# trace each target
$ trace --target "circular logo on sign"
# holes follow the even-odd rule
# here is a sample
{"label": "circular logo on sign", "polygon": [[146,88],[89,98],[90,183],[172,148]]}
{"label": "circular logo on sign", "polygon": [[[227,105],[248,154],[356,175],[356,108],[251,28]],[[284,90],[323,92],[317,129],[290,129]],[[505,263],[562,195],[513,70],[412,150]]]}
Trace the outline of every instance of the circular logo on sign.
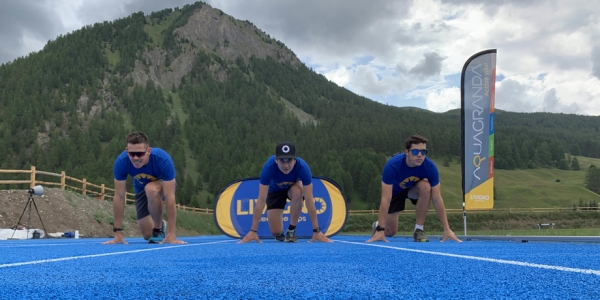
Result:
{"label": "circular logo on sign", "polygon": [[288,145],[284,145],[282,148],[282,152],[287,153],[291,150],[290,149]]}

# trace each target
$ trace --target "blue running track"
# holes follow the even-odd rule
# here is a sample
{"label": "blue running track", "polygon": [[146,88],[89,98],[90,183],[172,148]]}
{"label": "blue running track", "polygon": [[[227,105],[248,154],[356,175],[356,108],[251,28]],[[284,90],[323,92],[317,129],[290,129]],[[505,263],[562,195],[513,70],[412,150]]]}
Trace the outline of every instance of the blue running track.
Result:
{"label": "blue running track", "polygon": [[0,241],[0,299],[285,299],[563,299],[600,299],[600,273],[599,244],[591,243],[484,241],[449,242],[441,243],[437,238],[428,243],[415,243],[405,237],[391,238],[388,243],[365,244],[366,236],[340,236],[333,237],[334,243],[307,243],[306,239],[294,244],[266,240],[262,243],[238,244],[236,240],[221,236],[181,237],[189,245],[170,245],[148,244],[140,238],[129,238],[129,245],[101,245],[106,239],[49,239]]}

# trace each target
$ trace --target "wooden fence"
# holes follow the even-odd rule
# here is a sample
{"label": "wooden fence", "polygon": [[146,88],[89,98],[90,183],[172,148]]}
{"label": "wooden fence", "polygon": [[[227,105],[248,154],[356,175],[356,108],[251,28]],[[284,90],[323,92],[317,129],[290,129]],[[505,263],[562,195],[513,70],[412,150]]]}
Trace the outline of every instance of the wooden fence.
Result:
{"label": "wooden fence", "polygon": [[[105,186],[104,184],[98,185],[88,182],[85,178],[79,179],[65,175],[65,170],[60,173],[61,174],[36,170],[35,166],[31,166],[31,170],[4,170],[0,169],[0,173],[13,174],[30,174],[30,178],[26,180],[0,180],[0,185],[21,184],[29,184],[30,188],[38,184],[48,186],[58,186],[62,190],[69,189],[81,192],[82,195],[88,195],[100,200],[105,200],[114,198],[114,189]],[[552,208],[499,208],[488,210],[468,211],[467,214],[478,213],[496,213],[507,212],[511,213],[528,212],[538,213],[549,212],[584,211],[596,211],[600,212],[597,207],[578,207],[575,209],[572,207],[554,207]],[[181,210],[201,214],[214,214],[214,209],[189,207],[177,203],[176,207]],[[378,210],[350,210],[348,215],[374,215],[378,214]],[[60,182],[44,181],[38,180],[37,175],[43,175],[60,178]],[[133,193],[126,193],[126,203],[133,203],[135,202]],[[463,209],[446,209],[447,214],[453,214],[462,213]],[[429,209],[428,214],[435,213],[435,210]],[[414,212],[414,210],[404,210],[409,213]],[[132,196],[131,200],[128,196]]]}
{"label": "wooden fence", "polygon": [[[99,200],[108,200],[114,198],[114,189],[107,187],[103,184],[98,185],[88,182],[85,178],[80,179],[69,176],[63,170],[60,174],[49,172],[36,170],[35,166],[31,166],[31,170],[4,170],[0,169],[0,173],[11,174],[30,174],[29,179],[23,180],[0,180],[0,185],[23,184],[29,184],[30,189],[31,188],[37,185],[52,186],[58,187],[62,190],[68,189],[80,192],[83,196],[91,196]],[[183,205],[177,204],[176,207],[181,210],[201,214],[213,214],[213,209],[189,207]],[[134,198],[135,194],[127,192],[125,198],[126,203],[135,203]],[[47,181],[39,180],[37,175],[49,176],[55,178],[61,178],[54,181]]]}

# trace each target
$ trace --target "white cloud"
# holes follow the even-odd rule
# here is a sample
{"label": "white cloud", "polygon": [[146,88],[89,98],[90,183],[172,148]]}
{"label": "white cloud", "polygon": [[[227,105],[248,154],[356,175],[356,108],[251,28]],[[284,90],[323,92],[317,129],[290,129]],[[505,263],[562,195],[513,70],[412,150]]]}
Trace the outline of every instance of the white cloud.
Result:
{"label": "white cloud", "polygon": [[30,53],[36,51],[43,48],[44,47],[46,42],[45,41],[41,41],[38,37],[35,36],[35,33],[33,33],[28,30],[24,30],[22,36],[22,40],[21,38],[22,44],[21,48],[24,54],[25,53]]}
{"label": "white cloud", "polygon": [[520,112],[529,112],[542,111],[543,109],[541,104],[546,91],[541,81],[523,76],[513,76],[496,83],[496,89],[495,108],[509,111]]}
{"label": "white cloud", "polygon": [[461,102],[461,98],[460,89],[456,87],[449,87],[451,88],[446,88],[430,91],[425,94],[426,104],[426,109],[436,112],[445,112],[452,109],[460,108]]}
{"label": "white cloud", "polygon": [[[80,28],[87,24],[98,22],[98,20],[88,19],[80,15],[78,12],[81,8],[83,4],[82,0],[75,0],[71,1],[55,1],[50,4],[52,8],[61,22],[64,28],[68,29],[73,30]],[[86,4],[91,5],[95,5],[95,2],[90,1]],[[111,14],[112,18],[106,20],[110,20],[114,18],[114,14]],[[98,12],[100,13],[106,10],[99,10]],[[114,5],[108,5],[108,7],[114,7]],[[102,16],[96,16],[100,18]]]}
{"label": "white cloud", "polygon": [[389,95],[395,88],[398,84],[398,80],[390,76],[382,76],[379,74],[377,69],[369,65],[359,65],[350,76],[352,83],[349,87],[361,94],[374,95]]}
{"label": "white cloud", "polygon": [[592,69],[592,73],[596,78],[600,79],[600,43],[597,43],[593,48],[591,52]]}
{"label": "white cloud", "polygon": [[350,81],[350,72],[344,67],[338,67],[337,69],[333,69],[325,72],[323,74],[326,78],[336,83],[337,85],[342,86],[346,86]]}

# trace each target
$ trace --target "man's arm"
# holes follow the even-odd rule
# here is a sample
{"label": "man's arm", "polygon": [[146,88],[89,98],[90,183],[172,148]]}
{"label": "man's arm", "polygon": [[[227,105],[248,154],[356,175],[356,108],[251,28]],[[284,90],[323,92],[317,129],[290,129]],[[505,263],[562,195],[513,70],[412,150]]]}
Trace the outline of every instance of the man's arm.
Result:
{"label": "man's arm", "polygon": [[[125,202],[126,190],[126,180],[121,181],[114,179],[115,193],[113,199],[113,217],[114,227],[118,228],[122,228],[122,224],[124,213]],[[114,244],[121,243],[128,244],[125,240],[121,231],[116,231],[115,234],[114,239],[110,241],[104,242],[104,244]]]}
{"label": "man's arm", "polygon": [[449,230],[450,228],[447,219],[445,208],[441,194],[441,185],[442,184],[438,183],[439,184],[431,188],[432,198],[432,203],[443,228],[443,230]]}
{"label": "man's arm", "polygon": [[392,185],[389,185],[382,182],[382,186],[381,201],[379,209],[378,218],[378,223],[379,223],[381,227],[385,227],[387,217],[391,200],[392,196]]}
{"label": "man's arm", "polygon": [[261,242],[257,235],[258,225],[264,209],[268,192],[269,186],[267,185],[259,184],[259,192],[257,201],[254,207],[253,218],[252,224],[249,231],[246,235],[239,243],[244,243],[249,242],[255,239],[257,242]]}
{"label": "man's arm", "polygon": [[[387,184],[383,182],[382,183],[381,201],[380,203],[378,217],[378,223],[380,227],[385,227],[387,217],[392,196],[392,192],[393,190],[392,185]],[[372,242],[380,240],[387,242],[385,235],[385,231],[376,231],[371,239],[367,240],[367,242]]]}
{"label": "man's arm", "polygon": [[449,238],[457,242],[461,242],[456,236],[450,228],[448,221],[445,206],[441,194],[441,183],[438,183],[437,185],[431,188],[432,198],[432,203],[443,228],[444,232],[444,236],[441,241],[442,242]]}
{"label": "man's arm", "polygon": [[[312,183],[303,187],[303,193],[305,204],[307,208],[312,225],[313,230],[318,227],[319,227],[316,207],[314,202],[313,187]],[[309,242],[317,240],[323,242],[331,242],[331,240],[327,237],[319,230],[318,232],[313,232],[313,236]]]}
{"label": "man's arm", "polygon": [[266,203],[266,199],[268,194],[269,186],[267,185],[259,184],[259,193],[257,201],[255,207],[254,206],[253,219],[252,224],[250,229],[253,230],[257,231],[259,222],[263,213],[264,208]]}
{"label": "man's arm", "polygon": [[177,216],[175,196],[175,187],[176,183],[175,179],[168,181],[164,181],[162,185],[162,191],[165,203],[166,203],[167,221],[168,222],[167,231],[165,238],[162,243],[182,244],[186,244],[186,242],[176,239],[176,220]]}
{"label": "man's arm", "polygon": [[319,227],[318,223],[316,206],[315,206],[313,194],[313,187],[312,182],[311,184],[304,186],[303,187],[303,193],[304,199],[312,225],[313,229],[317,227]]}
{"label": "man's arm", "polygon": [[176,235],[176,212],[175,189],[175,179],[163,182],[163,191],[162,189],[164,200],[166,204],[167,219],[168,223],[167,234]]}

